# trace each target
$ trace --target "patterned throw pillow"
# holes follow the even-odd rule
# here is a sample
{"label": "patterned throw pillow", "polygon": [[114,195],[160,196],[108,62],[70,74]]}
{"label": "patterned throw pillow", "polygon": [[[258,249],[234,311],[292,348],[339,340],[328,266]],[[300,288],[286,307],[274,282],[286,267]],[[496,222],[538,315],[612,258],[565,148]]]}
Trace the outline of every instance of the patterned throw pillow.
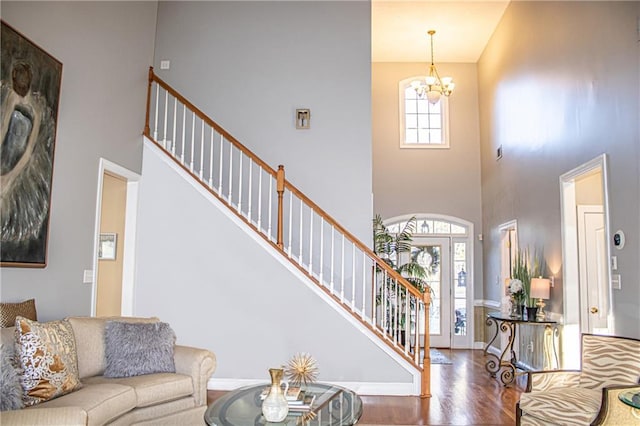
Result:
{"label": "patterned throw pillow", "polygon": [[16,317],[20,316],[36,321],[37,317],[36,308],[34,299],[30,299],[22,302],[15,303],[1,302],[0,305],[0,327],[10,327],[14,326]]}
{"label": "patterned throw pillow", "polygon": [[65,320],[40,323],[18,316],[15,323],[16,343],[20,366],[23,370],[22,381],[24,406],[31,406],[71,392],[81,387],[78,373],[76,344],[72,328],[69,322]]}

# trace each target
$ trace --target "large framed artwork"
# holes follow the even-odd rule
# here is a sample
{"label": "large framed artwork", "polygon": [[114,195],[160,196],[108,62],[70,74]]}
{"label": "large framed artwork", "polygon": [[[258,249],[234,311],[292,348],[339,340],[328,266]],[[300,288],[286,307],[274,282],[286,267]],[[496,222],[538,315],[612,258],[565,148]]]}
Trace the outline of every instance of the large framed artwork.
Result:
{"label": "large framed artwork", "polygon": [[47,53],[2,20],[1,25],[1,107],[0,170],[0,266],[29,267],[45,267],[47,263],[47,252],[55,142],[62,71],[62,63]]}

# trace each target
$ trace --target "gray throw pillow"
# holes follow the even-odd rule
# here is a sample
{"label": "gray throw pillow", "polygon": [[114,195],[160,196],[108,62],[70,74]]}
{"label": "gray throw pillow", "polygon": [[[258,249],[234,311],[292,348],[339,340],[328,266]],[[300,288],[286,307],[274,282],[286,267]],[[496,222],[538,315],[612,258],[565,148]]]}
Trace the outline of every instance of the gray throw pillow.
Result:
{"label": "gray throw pillow", "polygon": [[20,381],[20,375],[19,370],[16,366],[13,357],[13,351],[4,344],[0,344],[0,411],[14,410],[23,408],[22,394],[23,390]]}
{"label": "gray throw pillow", "polygon": [[106,365],[104,376],[112,378],[121,377],[128,377],[156,373],[168,372],[175,373],[174,357],[175,333],[167,323],[158,322],[154,323],[133,323],[117,321],[107,321],[105,328],[105,351]]}

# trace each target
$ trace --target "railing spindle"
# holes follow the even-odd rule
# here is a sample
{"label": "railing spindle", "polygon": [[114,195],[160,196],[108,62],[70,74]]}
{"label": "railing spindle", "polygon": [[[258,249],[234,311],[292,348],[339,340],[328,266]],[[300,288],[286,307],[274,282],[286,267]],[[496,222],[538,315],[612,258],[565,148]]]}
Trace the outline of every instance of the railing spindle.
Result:
{"label": "railing spindle", "polygon": [[249,157],[249,166],[248,187],[248,208],[247,215],[246,215],[250,222],[251,222],[252,212],[252,196],[253,192],[252,191],[253,169],[253,161],[251,157]]}
{"label": "railing spindle", "polygon": [[367,258],[366,253],[362,252],[362,304],[361,317],[364,321],[365,318],[366,300],[366,266]]}
{"label": "railing spindle", "polygon": [[352,266],[351,268],[352,278],[351,301],[352,309],[356,309],[355,301],[356,299],[356,291],[355,293],[356,285],[356,262],[355,264],[356,256],[355,254],[356,248],[354,243],[352,243]]}
{"label": "railing spindle", "polygon": [[177,107],[178,101],[177,97],[174,97],[174,101],[173,122],[172,138],[171,145],[171,152],[174,157],[175,155],[176,135],[177,121],[176,123],[177,115]]}
{"label": "railing spindle", "polygon": [[288,231],[288,255],[291,259],[292,253],[292,239],[293,215],[292,211],[293,207],[293,193],[290,192],[289,201],[289,205],[288,224],[289,222]]}
{"label": "railing spindle", "polygon": [[298,259],[300,264],[303,265],[303,249],[302,251],[303,245],[303,211],[303,206],[304,204],[302,199],[300,199],[299,218],[299,250],[298,255],[299,255]]}
{"label": "railing spindle", "polygon": [[191,139],[190,158],[190,166],[189,168],[191,172],[193,172],[194,166],[194,157],[195,135],[195,123],[196,115],[197,114],[193,113],[192,114]]}
{"label": "railing spindle", "polygon": [[229,163],[228,184],[228,192],[227,199],[229,203],[229,205],[232,205],[232,199],[233,177],[233,153],[234,147],[230,143],[229,148]]}
{"label": "railing spindle", "polygon": [[309,223],[309,261],[308,270],[311,275],[313,274],[313,221],[314,213],[312,208],[310,208]]}
{"label": "railing spindle", "polygon": [[209,169],[209,173],[208,184],[210,188],[213,188],[213,180],[214,158],[214,154],[213,156],[214,148],[214,131],[213,127],[211,127],[210,136],[210,150]]}
{"label": "railing spindle", "polygon": [[334,270],[335,258],[334,254],[335,246],[335,238],[334,234],[335,230],[335,228],[332,224],[331,231],[331,236],[330,259],[330,285],[331,293],[333,294],[335,293],[334,288]]}
{"label": "railing spindle", "polygon": [[342,256],[341,265],[341,281],[340,298],[341,302],[344,302],[344,298],[345,278],[345,237],[343,233],[342,235],[342,239],[341,258]]}
{"label": "railing spindle", "polygon": [[262,219],[262,186],[263,188],[262,179],[263,172],[261,168],[259,172],[258,193],[258,213],[257,226],[259,230],[262,230],[261,217]]}
{"label": "railing spindle", "polygon": [[201,125],[200,156],[200,163],[199,178],[201,179],[203,178],[204,156],[204,150],[205,128],[205,124],[204,120],[201,120]]}
{"label": "railing spindle", "polygon": [[319,281],[323,286],[324,284],[323,274],[324,266],[323,262],[324,256],[324,218],[321,216],[319,216],[320,220],[320,246],[319,269]]}
{"label": "railing spindle", "polygon": [[243,178],[243,159],[244,155],[240,150],[239,155],[239,166],[238,187],[238,198],[237,211],[241,213],[242,211],[242,200]]}
{"label": "railing spindle", "polygon": [[224,141],[224,137],[221,133],[220,138],[219,160],[219,174],[218,179],[219,177],[218,186],[218,193],[221,197],[223,194],[222,190],[223,164],[223,155]]}
{"label": "railing spindle", "polygon": [[180,159],[182,164],[184,164],[185,158],[184,153],[185,155],[185,150],[186,128],[186,113],[187,107],[188,106],[184,105],[183,106],[182,131],[181,150],[181,155]]}
{"label": "railing spindle", "polygon": [[157,140],[158,136],[158,120],[159,100],[159,95],[160,85],[156,85],[155,109],[155,114],[154,129],[153,136],[154,140]]}
{"label": "railing spindle", "polygon": [[167,147],[166,145],[167,139],[167,120],[168,106],[168,102],[169,92],[165,90],[165,98],[164,113],[163,134],[163,146],[166,150]]}
{"label": "railing spindle", "polygon": [[268,207],[268,230],[267,234],[270,240],[273,240],[272,233],[272,208],[273,190],[272,188],[273,184],[273,180],[270,176],[269,179],[269,191],[268,198],[269,202]]}

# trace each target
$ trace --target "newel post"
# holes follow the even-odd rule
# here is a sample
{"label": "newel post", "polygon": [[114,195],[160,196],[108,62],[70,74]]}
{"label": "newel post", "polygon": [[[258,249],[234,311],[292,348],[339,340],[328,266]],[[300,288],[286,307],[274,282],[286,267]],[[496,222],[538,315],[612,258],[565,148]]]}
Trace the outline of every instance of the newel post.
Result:
{"label": "newel post", "polygon": [[285,174],[283,165],[279,165],[276,176],[277,184],[278,207],[277,214],[277,244],[280,249],[283,249],[283,198],[285,186]]}
{"label": "newel post", "polygon": [[144,135],[150,137],[150,125],[149,127],[150,112],[151,90],[154,76],[153,67],[149,67],[148,80],[147,102],[146,103],[146,115],[145,120]]}
{"label": "newel post", "polygon": [[423,295],[424,306],[425,310],[425,333],[424,340],[423,365],[421,380],[421,398],[427,398],[431,397],[430,386],[430,370],[431,366],[430,353],[430,322],[429,318],[431,297],[430,291],[428,288]]}

